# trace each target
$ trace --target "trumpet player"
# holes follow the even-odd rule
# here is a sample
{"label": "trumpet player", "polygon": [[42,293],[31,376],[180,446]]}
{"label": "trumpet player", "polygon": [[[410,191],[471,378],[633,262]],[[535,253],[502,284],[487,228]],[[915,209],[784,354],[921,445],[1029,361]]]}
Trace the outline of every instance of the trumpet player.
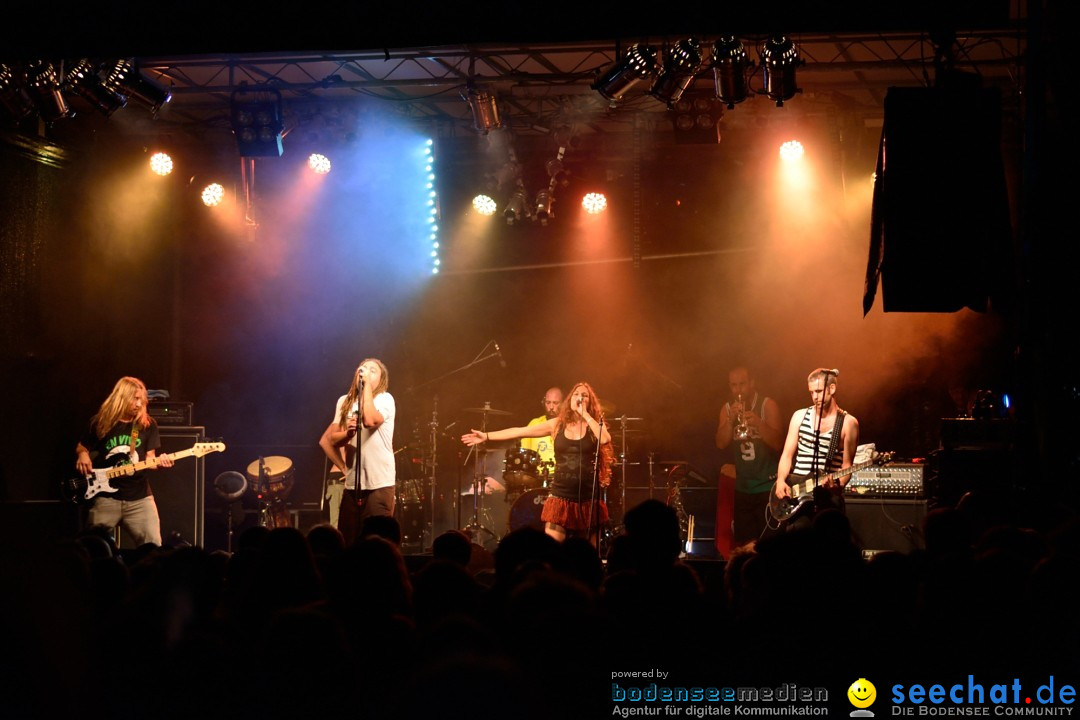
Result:
{"label": "trumpet player", "polygon": [[716,436],[716,447],[725,449],[734,442],[735,491],[733,539],[738,546],[762,536],[767,528],[768,501],[784,440],[780,410],[775,401],[760,394],[756,389],[754,378],[746,366],[736,366],[729,371],[729,386],[732,399],[721,408]]}

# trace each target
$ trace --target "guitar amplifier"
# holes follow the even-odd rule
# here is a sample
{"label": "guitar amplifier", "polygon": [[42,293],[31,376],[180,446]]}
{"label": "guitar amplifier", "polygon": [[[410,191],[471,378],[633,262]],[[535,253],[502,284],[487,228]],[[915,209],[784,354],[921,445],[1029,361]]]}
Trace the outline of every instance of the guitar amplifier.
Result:
{"label": "guitar amplifier", "polygon": [[845,487],[845,495],[849,496],[922,498],[924,491],[924,466],[920,463],[896,463],[885,466],[864,468],[853,473],[851,479]]}
{"label": "guitar amplifier", "polygon": [[192,425],[193,403],[189,402],[155,401],[147,404],[147,412],[157,423],[159,427],[172,426],[188,427]]}

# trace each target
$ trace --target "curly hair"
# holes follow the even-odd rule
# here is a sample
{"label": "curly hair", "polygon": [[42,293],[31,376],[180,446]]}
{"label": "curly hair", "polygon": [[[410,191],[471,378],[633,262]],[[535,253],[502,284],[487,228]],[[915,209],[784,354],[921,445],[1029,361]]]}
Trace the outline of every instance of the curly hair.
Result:
{"label": "curly hair", "polygon": [[[563,428],[578,417],[578,412],[571,407],[571,400],[576,390],[580,387],[586,391],[586,405],[589,412],[602,426],[605,421],[601,403],[591,384],[582,381],[574,384],[564,398],[556,418],[553,437],[558,436]],[[608,487],[611,481],[614,456],[613,445],[609,442],[600,446],[600,464],[599,483],[601,487]],[[591,429],[587,429],[588,434],[592,435]]]}

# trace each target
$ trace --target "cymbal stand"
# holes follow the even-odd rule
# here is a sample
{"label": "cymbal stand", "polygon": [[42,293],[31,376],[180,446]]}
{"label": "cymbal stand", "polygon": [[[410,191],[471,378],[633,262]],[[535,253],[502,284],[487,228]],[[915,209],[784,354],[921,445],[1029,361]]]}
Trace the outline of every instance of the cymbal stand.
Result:
{"label": "cymbal stand", "polygon": [[628,455],[626,443],[627,427],[627,418],[625,414],[618,419],[620,423],[620,474],[621,486],[620,511],[625,516],[626,506],[627,465],[627,457]]}
{"label": "cymbal stand", "polygon": [[439,433],[438,420],[438,397],[436,394],[433,398],[433,407],[431,420],[429,424],[430,432],[430,440],[429,444],[430,460],[429,467],[430,471],[429,484],[430,513],[429,528],[432,544],[434,539],[436,501],[437,439]]}
{"label": "cymbal stand", "polygon": [[[493,539],[497,539],[496,534],[481,523],[481,516],[483,509],[483,498],[486,488],[486,452],[477,450],[475,463],[477,470],[474,474],[473,481],[473,514],[469,524],[463,529],[474,541],[481,545],[480,534],[485,533]],[[482,415],[481,432],[487,433],[487,412],[490,408],[490,401],[485,401]]]}

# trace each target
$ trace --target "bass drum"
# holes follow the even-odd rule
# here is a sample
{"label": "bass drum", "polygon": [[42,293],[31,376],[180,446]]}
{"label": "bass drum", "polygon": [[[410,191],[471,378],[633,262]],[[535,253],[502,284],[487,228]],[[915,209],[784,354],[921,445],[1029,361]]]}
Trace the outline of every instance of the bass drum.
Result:
{"label": "bass drum", "polygon": [[528,526],[543,530],[544,524],[541,520],[541,514],[543,506],[549,495],[547,489],[534,489],[521,494],[513,503],[510,510],[509,529],[513,531]]}

